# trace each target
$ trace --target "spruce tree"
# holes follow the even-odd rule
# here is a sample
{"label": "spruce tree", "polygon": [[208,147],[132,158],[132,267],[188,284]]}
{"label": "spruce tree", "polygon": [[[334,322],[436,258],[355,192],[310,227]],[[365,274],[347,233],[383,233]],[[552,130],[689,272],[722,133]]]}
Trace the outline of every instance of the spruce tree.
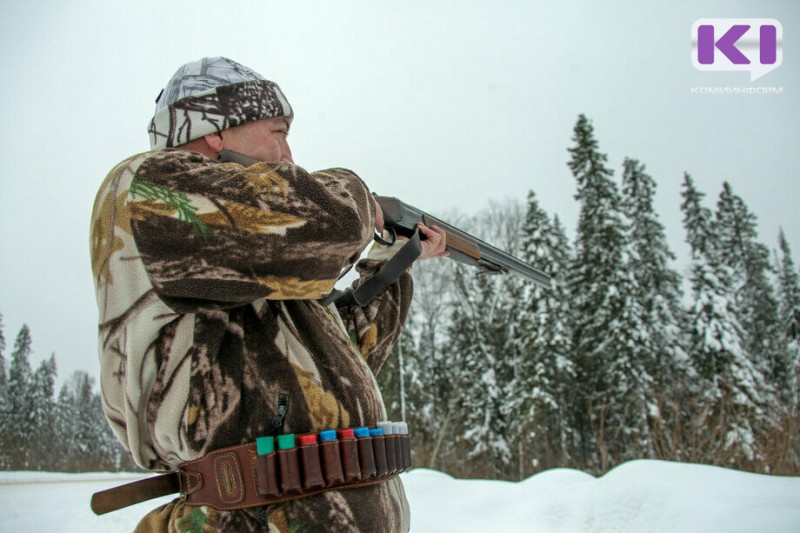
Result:
{"label": "spruce tree", "polygon": [[789,244],[782,229],[779,234],[779,243],[780,257],[776,261],[776,268],[778,275],[779,304],[779,338],[784,360],[790,369],[787,390],[780,391],[782,397],[786,398],[790,413],[797,413],[799,397],[798,376],[800,372],[800,278],[794,264]]}
{"label": "spruce tree", "polygon": [[569,243],[556,216],[552,223],[532,191],[528,195],[526,219],[522,229],[521,258],[552,276],[554,286],[550,291],[530,283],[525,285],[521,298],[525,305],[519,317],[519,336],[524,342],[519,368],[519,406],[515,409],[520,431],[525,438],[517,445],[521,455],[529,455],[522,465],[520,478],[524,478],[536,471],[568,464],[571,458],[572,425],[571,420],[575,373],[572,357],[570,322],[568,311],[570,307],[564,283],[569,257]]}
{"label": "spruce tree", "polygon": [[554,267],[554,281],[553,296],[557,302],[553,312],[554,328],[549,328],[546,337],[550,336],[548,343],[555,352],[564,356],[557,361],[560,373],[558,377],[557,395],[561,406],[559,410],[559,425],[564,427],[561,431],[561,445],[564,455],[558,465],[574,464],[579,444],[578,426],[576,417],[577,407],[575,391],[579,386],[577,375],[573,342],[574,337],[572,327],[575,322],[573,311],[573,301],[567,285],[573,251],[564,227],[558,216],[554,214],[551,229],[551,245]]}
{"label": "spruce tree", "polygon": [[623,195],[622,206],[630,227],[631,255],[630,268],[635,277],[638,291],[636,297],[644,312],[643,323],[646,332],[641,341],[641,346],[646,353],[646,370],[654,381],[654,403],[649,410],[652,416],[653,436],[660,457],[674,459],[680,455],[680,443],[673,440],[673,429],[679,422],[677,413],[680,409],[677,398],[682,396],[681,391],[687,380],[688,362],[683,331],[685,316],[681,303],[681,278],[669,265],[676,259],[667,242],[664,227],[659,220],[653,204],[657,184],[645,171],[645,167],[638,160],[626,158],[623,165],[622,189]]}
{"label": "spruce tree", "polygon": [[580,423],[588,464],[603,470],[624,459],[648,454],[647,404],[652,384],[645,365],[647,355],[642,346],[647,333],[642,322],[644,312],[638,303],[636,281],[629,269],[630,254],[626,227],[622,220],[620,196],[611,171],[606,166],[606,155],[599,152],[592,124],[581,114],[575,127],[569,166],[577,181],[578,188],[576,196],[580,206],[575,248],[568,285],[574,308],[573,341],[581,390],[583,417]]}
{"label": "spruce tree", "polygon": [[723,262],[717,228],[710,210],[702,205],[703,194],[697,190],[690,176],[686,173],[683,186],[683,220],[691,250],[691,280],[693,304],[689,311],[690,331],[689,355],[699,375],[694,425],[694,445],[702,460],[728,464],[755,459],[755,428],[763,424],[764,416],[760,395],[763,390],[763,377],[745,354],[742,327],[737,319],[733,291],[733,279],[730,267]]}
{"label": "spruce tree", "polygon": [[742,199],[734,194],[729,184],[725,182],[719,198],[716,214],[717,233],[720,243],[720,253],[723,263],[731,269],[734,299],[737,315],[744,331],[744,347],[748,356],[765,376],[768,390],[763,391],[764,398],[772,398],[771,415],[781,410],[780,404],[784,401],[775,397],[775,390],[787,390],[789,373],[778,343],[779,331],[778,304],[770,278],[773,274],[769,259],[769,249],[757,241],[757,221]]}
{"label": "spruce tree", "polygon": [[7,425],[3,432],[3,443],[9,467],[13,469],[28,469],[30,465],[29,442],[33,419],[30,407],[32,372],[29,360],[31,352],[31,338],[30,331],[27,325],[23,325],[17,336],[11,358],[7,388],[7,398],[8,408]]}
{"label": "spruce tree", "polygon": [[629,222],[632,253],[631,270],[636,278],[638,289],[637,296],[645,313],[645,325],[648,331],[644,341],[653,356],[648,360],[651,365],[648,369],[661,388],[677,379],[681,379],[680,370],[686,363],[686,353],[682,342],[681,329],[683,319],[681,277],[669,265],[676,259],[667,242],[664,227],[659,220],[653,206],[656,183],[645,171],[645,167],[637,160],[625,158],[622,182],[624,212]]}
{"label": "spruce tree", "polygon": [[55,414],[54,383],[57,375],[55,357],[53,353],[50,358],[42,361],[32,377],[30,388],[31,433],[29,439],[29,451],[31,460],[30,469],[41,470],[51,470],[50,458],[53,454],[53,449]]}
{"label": "spruce tree", "polygon": [[60,388],[55,404],[54,413],[54,423],[53,427],[54,437],[54,445],[61,453],[55,454],[51,459],[53,471],[69,471],[72,463],[73,449],[75,445],[73,427],[77,414],[74,407],[74,400],[69,385],[69,378]]}

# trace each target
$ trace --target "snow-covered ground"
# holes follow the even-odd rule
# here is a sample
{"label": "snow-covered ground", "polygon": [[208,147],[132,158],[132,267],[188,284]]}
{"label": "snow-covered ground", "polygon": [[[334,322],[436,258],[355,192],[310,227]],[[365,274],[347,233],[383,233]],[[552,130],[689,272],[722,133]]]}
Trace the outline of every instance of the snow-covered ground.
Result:
{"label": "snow-covered ground", "polygon": [[[599,479],[575,470],[559,469],[544,472],[518,483],[480,480],[457,480],[436,471],[417,468],[403,476],[412,511],[412,531],[425,533],[456,532],[628,532],[651,531],[664,532],[763,533],[800,532],[800,478],[775,477],[738,472],[715,467],[652,461],[634,461],[621,465]],[[77,474],[19,472],[0,472],[0,532],[129,532],[146,511],[170,499],[155,500],[99,517],[92,514],[88,503],[93,492],[137,479],[139,475],[98,473]]]}

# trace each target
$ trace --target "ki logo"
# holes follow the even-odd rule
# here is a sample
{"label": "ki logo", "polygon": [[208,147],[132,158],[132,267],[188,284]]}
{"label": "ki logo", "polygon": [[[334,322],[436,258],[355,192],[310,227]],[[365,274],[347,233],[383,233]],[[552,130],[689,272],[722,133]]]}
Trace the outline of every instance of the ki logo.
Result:
{"label": "ki logo", "polygon": [[699,19],[692,25],[692,64],[696,69],[704,71],[749,71],[751,81],[758,79],[781,65],[783,60],[783,28],[779,21],[770,18],[720,19]]}

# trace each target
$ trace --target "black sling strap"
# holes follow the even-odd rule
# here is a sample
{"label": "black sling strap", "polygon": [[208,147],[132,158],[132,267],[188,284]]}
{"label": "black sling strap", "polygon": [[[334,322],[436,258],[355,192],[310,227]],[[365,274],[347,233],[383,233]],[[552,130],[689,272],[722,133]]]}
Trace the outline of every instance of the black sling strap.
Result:
{"label": "black sling strap", "polygon": [[327,296],[319,301],[324,307],[334,302],[338,305],[357,305],[363,307],[367,305],[381,292],[396,281],[402,274],[419,256],[422,250],[419,229],[415,229],[414,234],[388,262],[375,273],[354,289],[350,288],[344,291],[334,290]]}

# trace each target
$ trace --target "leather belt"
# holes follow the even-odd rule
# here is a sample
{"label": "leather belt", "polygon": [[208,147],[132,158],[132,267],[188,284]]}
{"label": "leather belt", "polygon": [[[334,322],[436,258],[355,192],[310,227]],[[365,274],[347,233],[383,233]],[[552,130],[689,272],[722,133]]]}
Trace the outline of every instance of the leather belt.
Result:
{"label": "leather belt", "polygon": [[154,498],[180,492],[188,505],[206,505],[223,510],[229,510],[268,505],[305,497],[329,490],[341,490],[384,482],[411,468],[410,435],[402,434],[337,440],[315,444],[309,444],[259,455],[255,442],[216,450],[199,459],[180,464],[177,471],[141,480],[93,494],[91,508],[98,515]]}

